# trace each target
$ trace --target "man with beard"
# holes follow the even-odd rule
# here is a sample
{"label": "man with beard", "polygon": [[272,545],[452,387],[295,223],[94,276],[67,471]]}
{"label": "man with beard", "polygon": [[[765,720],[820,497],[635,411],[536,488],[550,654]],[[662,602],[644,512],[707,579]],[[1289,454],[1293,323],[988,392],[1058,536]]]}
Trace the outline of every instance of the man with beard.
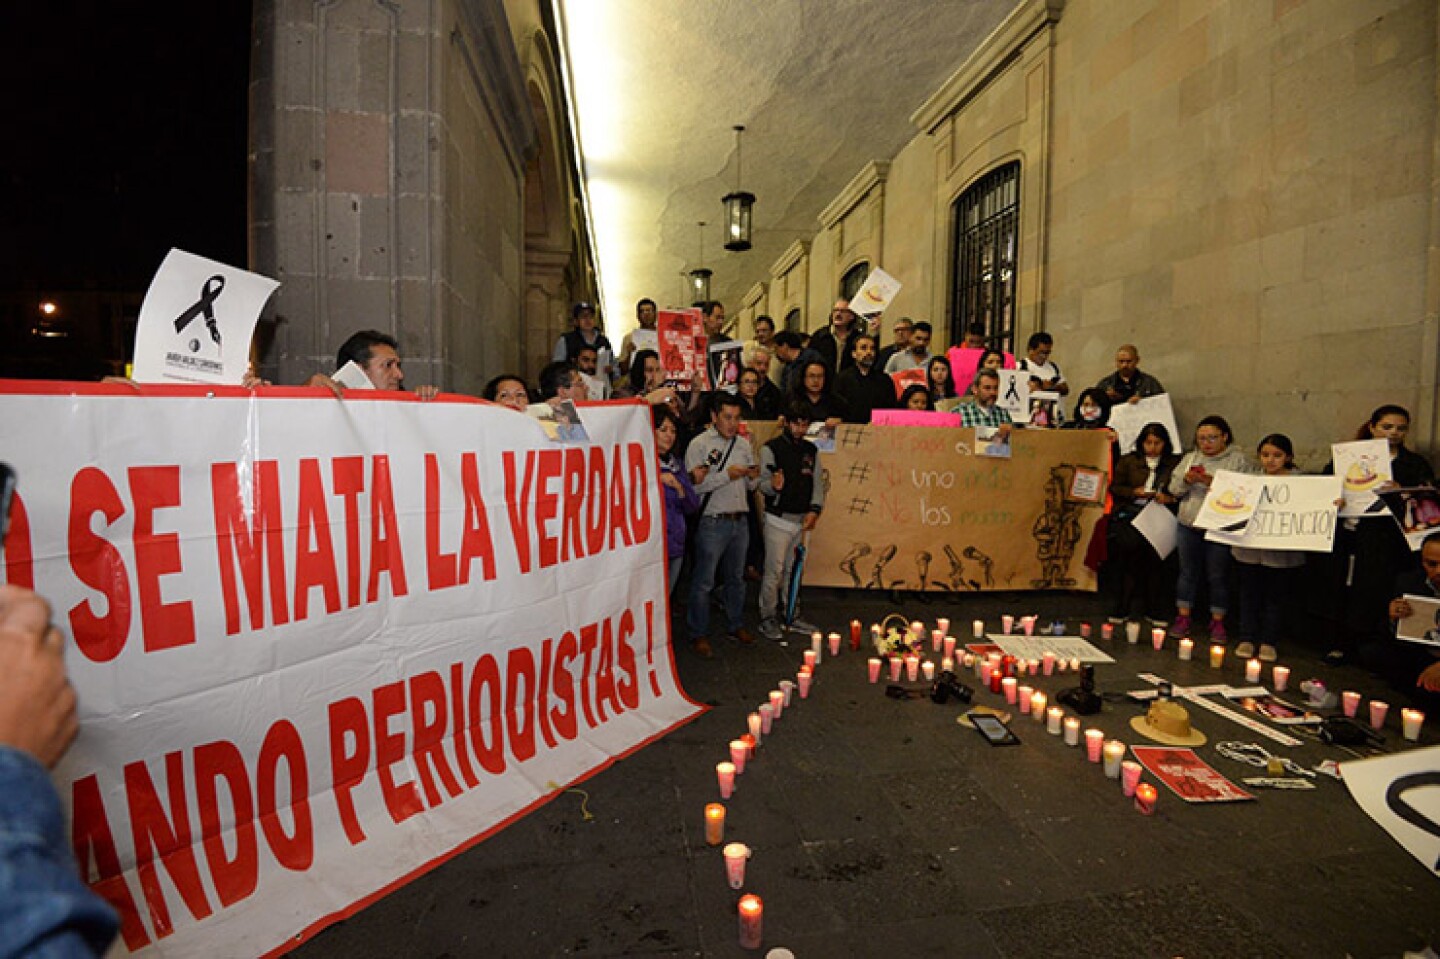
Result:
{"label": "man with beard", "polygon": [[857,334],[856,325],[856,316],[850,308],[848,299],[840,299],[835,302],[830,315],[831,322],[829,326],[815,333],[811,338],[809,346],[823,357],[832,371],[844,370],[853,364],[854,360],[850,353],[850,342]]}
{"label": "man with beard", "polygon": [[852,364],[838,375],[834,389],[848,407],[847,422],[869,423],[873,410],[894,408],[897,401],[894,380],[883,371],[878,364],[875,338],[867,334],[860,334],[851,339]]}

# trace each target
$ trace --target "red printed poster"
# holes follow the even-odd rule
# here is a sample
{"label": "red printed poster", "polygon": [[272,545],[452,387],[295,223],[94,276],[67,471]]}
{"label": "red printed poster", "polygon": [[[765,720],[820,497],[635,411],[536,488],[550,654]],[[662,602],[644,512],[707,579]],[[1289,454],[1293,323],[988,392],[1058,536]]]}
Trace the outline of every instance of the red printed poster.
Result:
{"label": "red printed poster", "polygon": [[4,580],[33,588],[49,600],[66,638],[66,665],[79,699],[80,736],[51,776],[65,803],[80,873],[121,915],[116,957],[276,955],[455,855],[595,772],[700,713],[676,682],[668,627],[663,510],[648,408],[637,402],[586,405],[587,441],[556,446],[530,416],[459,396],[421,403],[408,393],[356,390],[341,402],[319,389],[157,386],[131,391],[96,384],[1,382],[0,447],[21,478],[3,556]]}
{"label": "red printed poster", "polygon": [[698,309],[658,311],[657,322],[660,360],[668,382],[678,390],[687,391],[692,389],[694,376],[697,372],[705,377],[708,389],[707,350],[707,338],[704,331],[702,312]]}
{"label": "red printed poster", "polygon": [[1178,796],[1190,803],[1227,802],[1249,800],[1254,798],[1200,759],[1192,749],[1160,746],[1136,746],[1131,748],[1139,761]]}
{"label": "red printed poster", "polygon": [[908,388],[913,385],[927,386],[927,366],[921,366],[889,374],[895,384],[897,398],[901,397]]}

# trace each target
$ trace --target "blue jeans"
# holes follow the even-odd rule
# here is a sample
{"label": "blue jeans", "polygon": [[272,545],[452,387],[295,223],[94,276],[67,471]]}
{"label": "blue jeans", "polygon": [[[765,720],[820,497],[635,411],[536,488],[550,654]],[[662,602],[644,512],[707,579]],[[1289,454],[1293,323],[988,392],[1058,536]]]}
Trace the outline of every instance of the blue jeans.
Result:
{"label": "blue jeans", "polygon": [[694,543],[695,554],[686,617],[688,634],[692,640],[705,637],[708,631],[710,595],[718,580],[728,629],[732,633],[743,626],[745,587],[743,576],[749,534],[746,514],[732,516],[703,516],[697,525]]}
{"label": "blue jeans", "polygon": [[1233,561],[1230,546],[1206,541],[1205,531],[1181,524],[1177,530],[1177,549],[1180,569],[1176,588],[1177,606],[1193,611],[1202,577],[1206,583],[1211,616],[1222,617],[1228,608],[1229,578]]}

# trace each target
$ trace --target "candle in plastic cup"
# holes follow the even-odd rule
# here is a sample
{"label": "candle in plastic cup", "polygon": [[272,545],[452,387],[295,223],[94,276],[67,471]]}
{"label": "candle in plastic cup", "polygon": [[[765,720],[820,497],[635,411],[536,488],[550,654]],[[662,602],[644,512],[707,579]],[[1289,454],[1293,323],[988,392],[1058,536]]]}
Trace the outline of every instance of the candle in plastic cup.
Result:
{"label": "candle in plastic cup", "polygon": [[755,754],[757,742],[755,738],[747,733],[738,738],[745,745],[747,752],[747,761],[752,760]]}
{"label": "candle in plastic cup", "polygon": [[981,663],[980,668],[980,679],[981,685],[987,688],[989,688],[992,671],[992,665],[987,661]]}
{"label": "candle in plastic cup", "polygon": [[749,733],[757,747],[762,741],[762,718],[758,712],[752,712],[747,717],[747,722]]}
{"label": "candle in plastic cup", "polygon": [[770,735],[772,731],[774,716],[774,712],[769,703],[763,703],[758,708],[758,712],[761,718],[761,731],[763,735]]}
{"label": "candle in plastic cup", "polygon": [[1096,728],[1090,728],[1085,731],[1087,761],[1094,763],[1100,763],[1102,759],[1102,752],[1104,740],[1104,732]]}
{"label": "candle in plastic cup", "polygon": [[1193,657],[1194,644],[1193,640],[1187,638],[1183,638],[1179,641],[1178,648],[1178,656],[1181,661],[1191,661]]}
{"label": "candle in plastic cup", "polygon": [[919,669],[919,656],[912,654],[905,657],[905,668],[908,681],[913,682],[917,681]]}
{"label": "candle in plastic cup", "polygon": [[1276,692],[1284,692],[1287,688],[1290,675],[1290,670],[1287,666],[1277,665],[1272,668],[1272,681]]}
{"label": "candle in plastic cup", "polygon": [[784,709],[784,693],[778,689],[770,692],[769,697],[770,703],[773,713],[773,719],[778,720],[782,718]]}
{"label": "candle in plastic cup", "polygon": [[1119,779],[1121,771],[1121,764],[1126,752],[1126,744],[1117,740],[1110,740],[1103,745],[1103,760],[1104,772],[1107,778]]}
{"label": "candle in plastic cup", "polygon": [[1058,706],[1048,707],[1046,715],[1047,719],[1046,728],[1048,733],[1055,735],[1061,734],[1062,730],[1062,723],[1064,716],[1064,710]]}
{"label": "candle in plastic cup", "polygon": [[992,667],[990,674],[989,685],[988,687],[991,693],[1000,694],[1002,691],[1002,681],[1005,678],[998,667]]}
{"label": "candle in plastic cup", "polygon": [[784,695],[784,705],[787,709],[791,706],[793,699],[793,695],[795,688],[795,682],[787,679],[779,683],[780,688]]}
{"label": "candle in plastic cup", "polygon": [[877,682],[879,677],[882,663],[880,659],[876,657],[870,657],[867,662],[869,682],[873,684]]}
{"label": "candle in plastic cup", "polygon": [[729,762],[721,762],[716,765],[716,772],[721,799],[729,799],[732,795],[736,770],[734,764]]}
{"label": "candle in plastic cup", "polygon": [[804,665],[813,668],[818,660],[818,654],[814,649],[803,651],[802,656]]}
{"label": "candle in plastic cup", "polygon": [[1113,624],[1106,623],[1101,626],[1101,638],[1104,640],[1109,641],[1113,639],[1113,635],[1114,629]]}
{"label": "candle in plastic cup", "polygon": [[942,640],[943,656],[947,658],[953,658],[955,651],[957,642],[956,637],[948,635]]}
{"label": "candle in plastic cup", "polygon": [[707,844],[713,846],[721,844],[723,840],[726,811],[725,805],[718,803],[710,803],[705,808],[705,836]]}
{"label": "candle in plastic cup", "polygon": [[811,648],[815,650],[818,654],[822,646],[824,638],[823,633],[817,630],[812,632],[811,637]]}
{"label": "candle in plastic cup", "polygon": [[953,672],[955,668],[955,663],[953,658],[949,657],[942,658],[941,667],[942,672]]}
{"label": "candle in plastic cup", "polygon": [[1091,624],[1088,622],[1083,622],[1080,626],[1080,634],[1082,638],[1089,639],[1092,634]]}
{"label": "candle in plastic cup", "polygon": [[1163,648],[1166,635],[1165,628],[1152,628],[1152,645],[1154,650],[1159,651]]}
{"label": "candle in plastic cup", "polygon": [[731,762],[737,775],[744,773],[745,766],[749,753],[749,746],[741,740],[737,739],[729,743]]}
{"label": "candle in plastic cup", "polygon": [[1138,643],[1141,625],[1138,622],[1130,621],[1125,624],[1126,638],[1128,643],[1133,645]]}
{"label": "candle in plastic cup", "polygon": [[1067,717],[1063,723],[1064,732],[1063,735],[1064,741],[1067,746],[1078,746],[1080,737],[1080,720],[1075,717]]}
{"label": "candle in plastic cup", "polygon": [[842,639],[841,633],[836,632],[830,632],[827,637],[829,653],[832,658],[838,657],[840,650]]}
{"label": "candle in plastic cup", "polygon": [[1055,672],[1062,674],[1066,673],[1068,670],[1068,660],[1061,658],[1056,661]]}
{"label": "candle in plastic cup", "polygon": [[1002,616],[1002,632],[1006,635],[1011,634],[1014,623],[1014,616],[1007,614]]}
{"label": "candle in plastic cup", "polygon": [[1069,667],[1072,672],[1078,673],[1081,668],[1081,660],[1077,657],[1072,657],[1069,662]]}
{"label": "candle in plastic cup", "polygon": [[760,948],[763,940],[763,903],[759,896],[748,894],[741,897],[738,905],[739,927],[739,947],[748,950],[756,950]]}
{"label": "candle in plastic cup", "polygon": [[1019,685],[1016,690],[1016,700],[1019,710],[1023,714],[1027,714],[1031,711],[1032,705],[1032,698],[1034,691],[1032,687],[1027,685]]}
{"label": "candle in plastic cup", "polygon": [[1418,741],[1421,729],[1426,715],[1420,710],[1406,707],[1402,712],[1402,728],[1404,740],[1414,742]]}
{"label": "candle in plastic cup", "polygon": [[950,619],[943,617],[941,617],[936,619],[936,625],[942,636],[948,633],[950,628]]}
{"label": "candle in plastic cup", "polygon": [[939,652],[944,639],[944,634],[942,630],[938,629],[931,630],[931,640],[932,652]]}
{"label": "candle in plastic cup", "polygon": [[1361,693],[1354,691],[1342,691],[1342,707],[1345,716],[1353,718],[1357,715],[1359,705],[1361,701]]}
{"label": "candle in plastic cup", "polygon": [[1246,683],[1257,683],[1261,680],[1262,662],[1257,658],[1252,658],[1246,662],[1245,677]]}
{"label": "candle in plastic cup", "polygon": [[1024,635],[1028,637],[1033,636],[1033,633],[1036,620],[1035,616],[1026,615],[1022,618],[1021,622]]}
{"label": "candle in plastic cup", "polygon": [[1003,693],[1007,704],[1016,704],[1017,700],[1017,689],[1018,681],[1014,676],[1003,677],[1001,683]]}
{"label": "candle in plastic cup", "polygon": [[1122,760],[1121,769],[1122,792],[1127,797],[1133,796],[1141,778],[1143,768],[1141,764],[1133,760]]}
{"label": "candle in plastic cup", "polygon": [[1372,728],[1376,730],[1380,730],[1384,726],[1389,707],[1388,703],[1382,701],[1372,700],[1369,705],[1369,721]]}
{"label": "candle in plastic cup", "polygon": [[859,620],[852,620],[850,624],[850,644],[852,651],[860,649],[861,641],[861,624]]}
{"label": "candle in plastic cup", "polygon": [[797,677],[800,696],[801,700],[808,698],[811,686],[813,673],[806,671],[802,671]]}
{"label": "candle in plastic cup", "polygon": [[921,670],[926,682],[933,681],[935,673],[935,665],[933,661],[925,660],[921,665]]}
{"label": "candle in plastic cup", "polygon": [[1033,718],[1038,722],[1044,720],[1048,699],[1046,695],[1043,691],[1037,691],[1032,694],[1031,709]]}
{"label": "candle in plastic cup", "polygon": [[1048,676],[1053,674],[1056,657],[1053,652],[1047,651],[1042,654],[1042,670],[1044,675]]}
{"label": "candle in plastic cup", "polygon": [[976,639],[981,639],[984,635],[984,625],[983,620],[977,620],[972,621],[972,636]]}
{"label": "candle in plastic cup", "polygon": [[1226,647],[1223,645],[1215,644],[1210,647],[1209,660],[1211,668],[1221,668],[1225,659]]}
{"label": "candle in plastic cup", "polygon": [[922,641],[925,634],[925,628],[923,622],[917,620],[910,623],[910,629],[912,641]]}
{"label": "candle in plastic cup", "polygon": [[891,682],[898,682],[900,677],[903,666],[903,661],[900,656],[892,654],[889,660],[889,677]]}
{"label": "candle in plastic cup", "polygon": [[1027,662],[1027,673],[1032,676],[1037,675],[1040,668],[1040,660],[1031,658]]}
{"label": "candle in plastic cup", "polygon": [[743,888],[746,865],[746,860],[751,856],[751,850],[744,843],[730,843],[725,845],[722,851],[725,863],[727,879],[729,887],[737,890]]}
{"label": "candle in plastic cup", "polygon": [[1134,804],[1137,811],[1144,815],[1148,816],[1153,814],[1158,797],[1156,787],[1148,783],[1139,783],[1135,791]]}
{"label": "candle in plastic cup", "polygon": [[966,651],[962,654],[961,661],[964,668],[969,669],[974,668],[976,663],[979,658],[972,652]]}

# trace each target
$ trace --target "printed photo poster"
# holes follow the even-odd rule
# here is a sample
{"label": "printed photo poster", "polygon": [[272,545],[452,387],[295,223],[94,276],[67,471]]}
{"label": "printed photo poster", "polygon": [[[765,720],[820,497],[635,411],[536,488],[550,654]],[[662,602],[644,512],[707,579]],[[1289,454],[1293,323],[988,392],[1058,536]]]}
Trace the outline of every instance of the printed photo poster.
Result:
{"label": "printed photo poster", "polygon": [[1147,424],[1154,422],[1161,424],[1166,429],[1177,452],[1189,445],[1183,441],[1176,422],[1170,397],[1165,393],[1135,401],[1116,404],[1111,407],[1108,425],[1117,432],[1120,454],[1133,452],[1139,434]]}
{"label": "printed photo poster", "polygon": [[1341,482],[1338,476],[1291,476],[1252,476],[1261,483],[1253,512],[1242,530],[1232,531],[1227,528],[1211,528],[1206,535],[1207,540],[1244,548],[1312,552],[1329,552],[1333,546]]}
{"label": "printed photo poster", "polygon": [[927,386],[927,366],[920,366],[914,368],[889,374],[895,384],[897,399],[901,397],[908,388],[916,385]]}
{"label": "printed photo poster", "polygon": [[897,279],[877,267],[870,271],[861,287],[850,300],[850,307],[859,319],[869,324],[878,319],[896,297],[902,285]]}
{"label": "printed photo poster", "polygon": [[1263,480],[1260,476],[1223,470],[1217,470],[1212,483],[1194,523],[1196,528],[1232,532],[1243,530],[1258,506]]}
{"label": "printed photo poster", "polygon": [[1440,750],[1439,746],[1403,750],[1391,755],[1345,762],[1340,766],[1343,780],[1354,801],[1427,869],[1433,877],[1440,878],[1440,787]]}
{"label": "printed photo poster", "polygon": [[975,433],[974,454],[978,456],[997,458],[1010,458],[1012,454],[1010,440],[1010,434],[999,427],[978,426],[973,429]]}
{"label": "printed photo poster", "polygon": [[1333,473],[1341,478],[1345,504],[1340,510],[1340,516],[1346,518],[1386,516],[1384,504],[1377,500],[1376,489],[1393,479],[1389,442],[1383,438],[1332,444]]}
{"label": "printed photo poster", "polygon": [[1030,395],[1028,416],[1026,422],[1029,428],[1057,428],[1060,421],[1060,395],[1053,391],[1035,391]]}
{"label": "printed photo poster", "polygon": [[1190,803],[1228,802],[1250,800],[1254,798],[1198,757],[1193,749],[1161,746],[1133,746],[1132,751],[1139,762],[1180,798]]}
{"label": "printed photo poster", "polygon": [[240,386],[249,366],[251,337],[262,309],[280,283],[272,279],[177,249],[171,249],[153,278],[140,311],[132,365],[132,378],[140,383],[182,382]]}
{"label": "printed photo poster", "polygon": [[1089,503],[1099,503],[1103,500],[1106,489],[1106,473],[1100,470],[1085,468],[1077,468],[1074,472],[1067,495],[1069,499]]}
{"label": "printed photo poster", "polygon": [[737,339],[710,344],[708,348],[709,373],[712,389],[736,393],[738,389],[738,384],[743,365],[742,361],[743,343]]}
{"label": "printed photo poster", "polygon": [[1415,487],[1379,492],[1378,497],[1396,519],[1411,549],[1418,551],[1429,534],[1440,529],[1440,491],[1432,487]]}
{"label": "printed photo poster", "polygon": [[657,331],[661,364],[666,373],[666,381],[681,391],[691,391],[696,372],[706,377],[707,338],[704,330],[702,312],[698,309],[659,311],[657,317]]}
{"label": "printed photo poster", "polygon": [[[1012,369],[1003,369],[999,371],[999,396],[997,404],[1008,411],[1012,420],[1017,423],[1028,423],[1031,418],[1031,389],[1029,383],[1030,378],[1028,372]],[[971,377],[961,382],[969,383],[973,376],[973,371]]]}
{"label": "printed photo poster", "polygon": [[1440,647],[1440,599],[1406,593],[1403,597],[1411,606],[1411,614],[1397,622],[1397,639],[1426,645]]}

